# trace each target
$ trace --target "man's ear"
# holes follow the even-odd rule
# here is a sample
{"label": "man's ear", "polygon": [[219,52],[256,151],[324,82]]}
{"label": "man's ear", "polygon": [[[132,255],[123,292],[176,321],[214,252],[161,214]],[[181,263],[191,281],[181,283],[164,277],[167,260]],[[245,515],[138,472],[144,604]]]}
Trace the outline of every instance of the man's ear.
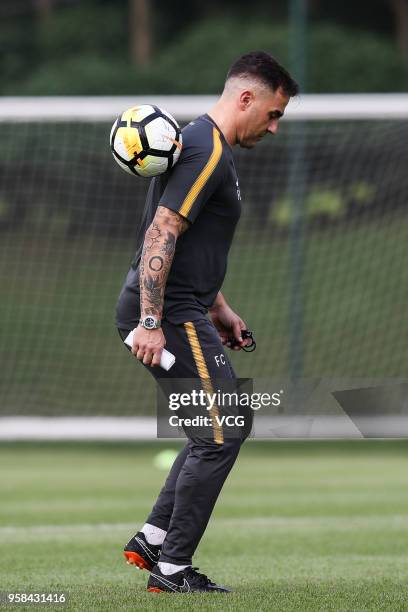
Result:
{"label": "man's ear", "polygon": [[239,100],[239,107],[241,110],[245,110],[250,107],[253,102],[254,98],[254,95],[252,91],[248,90],[245,90],[240,93]]}

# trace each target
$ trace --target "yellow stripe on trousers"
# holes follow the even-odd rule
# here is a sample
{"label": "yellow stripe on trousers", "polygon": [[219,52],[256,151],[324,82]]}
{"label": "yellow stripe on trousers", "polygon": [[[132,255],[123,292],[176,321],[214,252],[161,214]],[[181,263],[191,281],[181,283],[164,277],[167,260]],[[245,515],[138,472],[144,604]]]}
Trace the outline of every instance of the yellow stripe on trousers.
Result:
{"label": "yellow stripe on trousers", "polygon": [[[202,350],[194,324],[191,322],[186,322],[184,325],[199,375],[204,392],[212,395],[214,392],[212,384]],[[224,441],[222,428],[214,417],[219,416],[218,406],[214,403],[213,407],[210,409],[209,413],[212,420],[212,425],[214,433],[214,441],[218,444],[223,444]]]}

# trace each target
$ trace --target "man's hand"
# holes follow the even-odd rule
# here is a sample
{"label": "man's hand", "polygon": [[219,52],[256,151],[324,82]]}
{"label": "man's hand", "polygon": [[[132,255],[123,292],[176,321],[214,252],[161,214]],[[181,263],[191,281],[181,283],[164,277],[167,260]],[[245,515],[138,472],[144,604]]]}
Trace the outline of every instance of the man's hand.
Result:
{"label": "man's hand", "polygon": [[222,297],[222,303],[214,304],[210,311],[211,318],[219,334],[222,344],[231,348],[231,343],[227,341],[229,337],[234,337],[239,344],[234,346],[232,350],[241,350],[242,346],[247,346],[251,343],[251,339],[243,339],[240,331],[247,328],[245,323],[228,305]]}
{"label": "man's hand", "polygon": [[143,364],[154,367],[160,365],[161,354],[166,342],[165,337],[161,328],[152,330],[147,330],[140,325],[134,330],[132,352]]}

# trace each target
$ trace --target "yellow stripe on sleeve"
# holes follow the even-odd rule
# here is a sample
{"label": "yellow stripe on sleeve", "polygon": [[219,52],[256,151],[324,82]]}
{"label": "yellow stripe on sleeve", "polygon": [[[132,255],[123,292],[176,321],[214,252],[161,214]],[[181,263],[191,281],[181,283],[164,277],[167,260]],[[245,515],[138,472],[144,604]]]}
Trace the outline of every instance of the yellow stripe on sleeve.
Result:
{"label": "yellow stripe on sleeve", "polygon": [[219,132],[214,126],[213,128],[213,150],[207,163],[199,175],[190,189],[178,212],[183,216],[187,217],[195,201],[215,169],[222,154],[222,145]]}
{"label": "yellow stripe on sleeve", "polygon": [[[212,384],[202,350],[198,338],[194,323],[190,322],[186,322],[184,325],[199,375],[203,389],[207,394],[213,394],[214,392]],[[212,421],[212,425],[214,433],[214,441],[218,444],[223,444],[224,441],[222,428],[214,417],[219,416],[218,406],[214,403],[213,407],[210,409],[209,413]]]}

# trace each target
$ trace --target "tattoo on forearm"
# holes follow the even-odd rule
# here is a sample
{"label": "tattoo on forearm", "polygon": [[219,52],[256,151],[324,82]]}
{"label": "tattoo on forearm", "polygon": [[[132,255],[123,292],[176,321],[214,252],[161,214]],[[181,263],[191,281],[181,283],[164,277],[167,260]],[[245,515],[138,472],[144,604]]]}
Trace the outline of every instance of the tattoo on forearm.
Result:
{"label": "tattoo on forearm", "polygon": [[158,272],[162,269],[164,264],[163,259],[161,256],[155,255],[149,259],[149,267],[152,271],[157,272]]}
{"label": "tattoo on forearm", "polygon": [[169,209],[164,206],[159,205],[156,212],[156,219],[162,219],[162,218],[166,219],[166,223],[169,223],[174,226],[178,226],[180,229],[188,227],[188,221],[183,217],[177,213]]}
{"label": "tattoo on forearm", "polygon": [[141,306],[142,316],[149,314],[160,318],[162,314],[165,286],[174,255],[178,236],[188,227],[188,222],[175,212],[159,206],[154,220],[146,232],[140,264],[140,276]]}
{"label": "tattoo on forearm", "polygon": [[145,316],[150,315],[156,315],[157,311],[157,309],[152,307],[148,307],[143,310]]}
{"label": "tattoo on forearm", "polygon": [[147,294],[148,300],[153,308],[159,308],[161,304],[161,286],[160,281],[158,276],[155,277],[147,275],[144,279],[144,286],[146,294]]}
{"label": "tattoo on forearm", "polygon": [[153,222],[149,230],[146,234],[147,241],[145,245],[146,250],[150,250],[160,243],[160,239],[162,235],[162,233],[160,229],[157,224],[153,221]]}
{"label": "tattoo on forearm", "polygon": [[169,231],[167,232],[167,236],[164,241],[164,242],[161,247],[161,252],[162,252],[168,255],[174,253],[175,248],[176,240],[175,236]]}

